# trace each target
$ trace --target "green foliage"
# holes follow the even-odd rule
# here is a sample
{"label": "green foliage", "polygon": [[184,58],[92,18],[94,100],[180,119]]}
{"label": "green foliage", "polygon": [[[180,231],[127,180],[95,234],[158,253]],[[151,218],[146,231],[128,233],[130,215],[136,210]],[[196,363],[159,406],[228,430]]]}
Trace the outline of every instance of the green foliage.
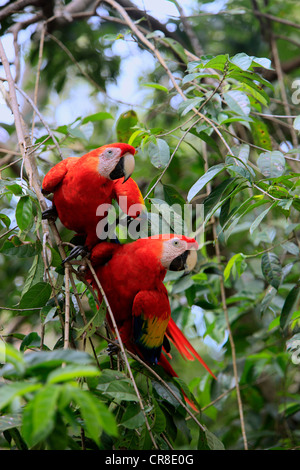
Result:
{"label": "green foliage", "polygon": [[[198,16],[201,3],[195,1],[189,21],[206,55],[191,55],[192,40],[175,19],[176,38],[150,31],[146,36],[160,54],[153,52],[155,66],[151,72],[139,71],[139,90],[148,93],[140,107],[111,99],[109,86],[117,79],[123,59],[116,46],[136,43],[144,55],[146,44],[123,24],[99,19],[71,21],[60,27],[54,23],[46,35],[40,81],[44,89],[37,103],[50,125],[51,132],[40,122],[36,122],[33,137],[34,160],[41,178],[60,159],[55,139],[64,158],[73,155],[81,156],[89,150],[114,141],[126,142],[138,148],[134,178],[141,188],[149,215],[149,227],[154,233],[181,229],[187,235],[196,237],[199,244],[198,262],[193,272],[187,274],[168,272],[165,279],[172,309],[172,317],[217,376],[217,382],[195,361],[184,361],[172,347],[172,365],[180,377],[171,379],[159,366],[154,368],[155,374],[135,360],[128,358],[136,389],[121,356],[108,359],[105,323],[106,305],[98,306],[93,295],[79,277],[70,288],[70,348],[64,350],[67,289],[60,254],[51,230],[43,225],[39,201],[29,182],[29,177],[19,161],[2,170],[0,182],[1,211],[0,216],[0,303],[1,307],[0,374],[0,447],[23,449],[153,449],[153,439],[159,449],[242,449],[241,412],[238,406],[233,361],[237,369],[247,442],[250,449],[295,448],[299,446],[299,277],[300,203],[299,180],[299,118],[293,95],[299,67],[287,73],[284,61],[298,58],[293,31],[279,21],[266,22],[254,14],[245,0],[226,2],[226,14]],[[33,94],[41,38],[37,30],[28,41],[24,87]],[[48,110],[72,98],[73,90],[81,92],[85,108],[72,110],[72,119],[61,125]],[[299,23],[300,19],[294,3],[272,0],[261,11]],[[270,23],[284,73],[284,83],[271,60],[270,43],[267,39]],[[2,129],[13,149],[17,143],[13,125],[2,124]],[[61,240],[69,242],[73,234],[58,224]],[[15,22],[10,16],[1,23],[4,32]],[[198,414],[185,404],[186,397],[202,412]],[[229,341],[230,328],[236,355],[234,359]],[[192,217],[184,218],[184,209],[188,205]],[[25,116],[29,129],[32,125],[30,113]],[[78,299],[83,303],[85,319],[80,309]],[[288,117],[283,85],[290,110]],[[196,415],[201,427],[189,414]],[[144,406],[141,410],[137,390]]]}

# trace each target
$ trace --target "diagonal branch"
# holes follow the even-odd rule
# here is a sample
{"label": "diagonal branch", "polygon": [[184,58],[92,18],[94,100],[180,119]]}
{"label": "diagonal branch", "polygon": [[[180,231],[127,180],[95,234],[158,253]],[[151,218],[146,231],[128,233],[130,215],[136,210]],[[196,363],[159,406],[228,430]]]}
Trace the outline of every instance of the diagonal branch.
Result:
{"label": "diagonal branch", "polygon": [[0,14],[0,21],[2,21],[10,15],[16,13],[21,12],[26,6],[33,5],[39,5],[41,2],[41,0],[19,0],[12,3],[1,9]]}

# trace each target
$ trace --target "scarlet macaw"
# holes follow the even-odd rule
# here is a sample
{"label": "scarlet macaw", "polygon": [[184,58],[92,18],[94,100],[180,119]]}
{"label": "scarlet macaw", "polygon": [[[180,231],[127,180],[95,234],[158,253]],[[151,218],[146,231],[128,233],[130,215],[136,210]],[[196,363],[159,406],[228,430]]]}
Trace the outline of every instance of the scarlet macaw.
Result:
{"label": "scarlet macaw", "polygon": [[[122,210],[132,217],[136,217],[144,210],[144,201],[138,186],[130,177],[134,169],[134,160],[135,148],[127,144],[121,143],[112,143],[95,149],[81,157],[70,157],[58,163],[45,175],[42,185],[42,193],[46,196],[53,192],[53,207],[42,214],[44,219],[57,216],[65,227],[85,237],[85,247],[73,250],[73,257],[91,250],[99,240],[97,233],[97,226],[107,213],[106,206],[111,204],[113,199],[117,200]],[[104,210],[96,215],[101,205]]]}
{"label": "scarlet macaw", "polygon": [[[173,343],[184,358],[192,360],[196,357],[209,373],[215,378],[213,373],[177,326],[171,317],[171,310],[167,290],[163,283],[167,270],[178,271],[182,270],[189,271],[194,268],[197,260],[197,242],[192,238],[174,234],[168,234],[139,239],[131,243],[121,245],[105,242],[96,245],[91,252],[90,260],[105,293],[114,316],[124,346],[130,351],[138,355],[146,362],[153,365],[160,364],[170,376],[177,376],[163,352],[169,352],[169,340]],[[92,275],[89,271],[86,278],[98,290],[99,300],[103,301],[102,296]],[[108,314],[108,321],[112,327]]]}

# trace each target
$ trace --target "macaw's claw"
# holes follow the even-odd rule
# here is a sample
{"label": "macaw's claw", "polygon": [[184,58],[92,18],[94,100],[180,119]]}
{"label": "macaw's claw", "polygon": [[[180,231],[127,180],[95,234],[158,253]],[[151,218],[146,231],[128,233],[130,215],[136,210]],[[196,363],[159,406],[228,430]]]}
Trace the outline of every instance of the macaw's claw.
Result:
{"label": "macaw's claw", "polygon": [[64,264],[64,263],[68,262],[80,256],[83,258],[87,256],[89,253],[88,248],[85,246],[77,245],[71,250],[69,254],[62,262],[63,266]]}
{"label": "macaw's claw", "polygon": [[52,206],[52,207],[42,212],[42,219],[45,220],[56,220],[58,216],[57,210],[56,210],[55,206]]}

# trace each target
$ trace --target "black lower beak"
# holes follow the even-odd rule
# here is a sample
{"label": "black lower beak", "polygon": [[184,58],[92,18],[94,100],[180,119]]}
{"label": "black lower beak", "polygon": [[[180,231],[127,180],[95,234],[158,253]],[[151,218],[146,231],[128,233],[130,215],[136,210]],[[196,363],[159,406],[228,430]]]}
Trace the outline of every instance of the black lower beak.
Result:
{"label": "black lower beak", "polygon": [[109,176],[111,180],[115,180],[123,177],[124,175],[124,160],[125,159],[121,158],[118,163],[114,169],[110,174]]}
{"label": "black lower beak", "polygon": [[170,263],[169,270],[174,271],[180,271],[185,269],[187,259],[189,252],[189,250],[187,250],[179,256],[177,257]]}

